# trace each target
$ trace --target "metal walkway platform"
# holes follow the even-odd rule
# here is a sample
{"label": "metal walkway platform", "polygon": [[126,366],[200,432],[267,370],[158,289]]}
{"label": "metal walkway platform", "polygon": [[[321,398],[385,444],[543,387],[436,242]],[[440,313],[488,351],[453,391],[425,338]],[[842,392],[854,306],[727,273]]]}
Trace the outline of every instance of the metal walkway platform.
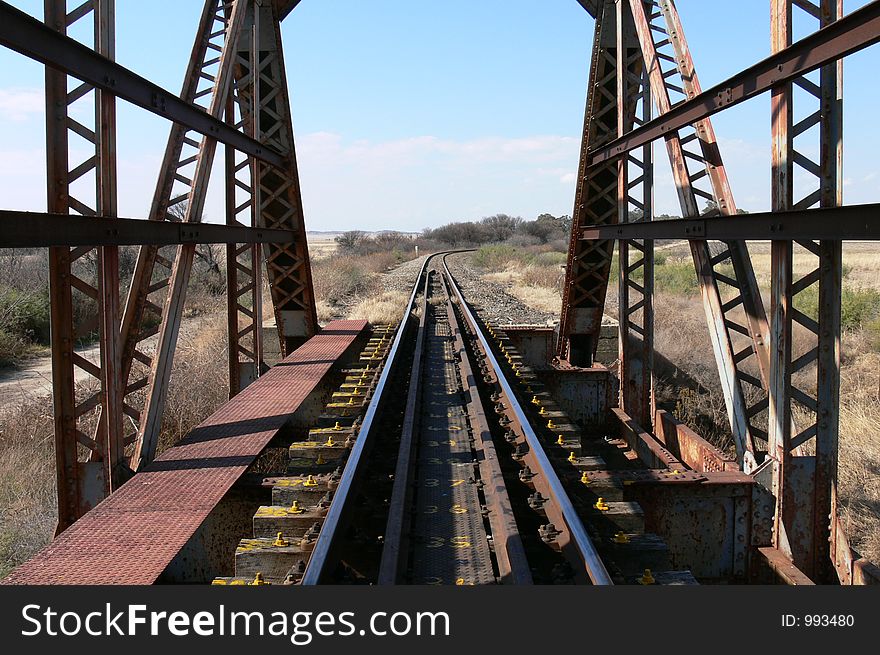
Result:
{"label": "metal walkway platform", "polygon": [[226,494],[323,380],[366,328],[366,321],[335,321],[202,422],[177,445],[163,452],[156,460],[73,525],[39,553],[1,581],[5,584],[154,584]]}

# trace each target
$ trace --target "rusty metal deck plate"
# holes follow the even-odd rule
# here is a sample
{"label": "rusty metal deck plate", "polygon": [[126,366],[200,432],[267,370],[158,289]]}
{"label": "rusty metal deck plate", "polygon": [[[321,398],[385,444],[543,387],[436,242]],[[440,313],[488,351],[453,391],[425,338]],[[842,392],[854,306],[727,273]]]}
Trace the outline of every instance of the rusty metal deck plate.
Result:
{"label": "rusty metal deck plate", "polygon": [[5,584],[153,584],[236,481],[241,476],[367,326],[364,320],[331,322],[322,331],[202,422],[177,445],[161,454],[156,460],[59,536],[56,540],[1,581]]}

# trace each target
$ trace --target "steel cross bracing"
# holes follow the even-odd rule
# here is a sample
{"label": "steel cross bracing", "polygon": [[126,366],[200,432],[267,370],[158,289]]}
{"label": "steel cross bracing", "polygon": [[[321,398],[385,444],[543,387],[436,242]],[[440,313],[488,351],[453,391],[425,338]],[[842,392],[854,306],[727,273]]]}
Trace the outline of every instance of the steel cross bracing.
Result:
{"label": "steel cross bracing", "polygon": [[[59,519],[57,531],[63,530],[126,479],[122,430],[118,327],[119,295],[118,246],[111,245],[94,248],[61,246],[50,248],[51,333]],[[59,70],[47,68],[46,73],[48,211],[67,215],[71,210],[85,216],[116,217],[116,144],[115,97],[103,91],[71,79]],[[91,23],[91,46],[100,54],[112,60],[115,54],[115,23],[114,0],[90,0],[68,13],[65,0],[46,0],[45,23],[64,35],[73,25]],[[75,352],[78,341],[96,332],[100,338],[100,357],[96,362]],[[73,294],[82,294],[97,309],[89,319],[79,322],[73,311]],[[78,391],[75,384],[75,369],[84,370],[94,379]],[[95,419],[96,408],[104,412],[100,430],[91,437],[88,424]],[[74,167],[68,161],[80,151],[84,140],[88,145],[88,156]],[[87,462],[80,461],[80,449],[88,449]]]}
{"label": "steel cross bracing", "polygon": [[[767,407],[766,380],[769,365],[767,321],[745,241],[715,242],[691,241],[690,246],[699,281],[711,339],[739,460],[750,471],[756,466],[756,437],[766,442],[768,432],[759,421]],[[629,0],[660,115],[668,111],[676,104],[702,93],[674,3],[670,0],[651,1]],[[707,201],[704,214],[736,215],[737,211],[710,120],[707,118],[665,137],[683,217],[700,215],[700,199]]]}
{"label": "steel cross bracing", "polygon": [[[841,240],[797,241],[773,241],[771,246],[772,326],[770,384],[770,428],[773,488],[777,504],[774,525],[774,546],[790,556],[801,570],[816,581],[827,582],[838,579],[831,563],[846,541],[842,531],[836,530],[836,487],[837,473],[842,261]],[[842,205],[842,63],[841,59],[814,72],[773,88],[771,98],[773,146],[772,209],[778,211]],[[808,31],[825,27],[842,18],[842,0],[821,0],[818,4],[803,0],[771,0],[771,39],[774,53],[792,44],[794,29],[806,26]],[[808,273],[795,273],[794,256],[812,261]],[[814,314],[802,293],[817,290],[818,303]],[[841,581],[846,581],[846,572],[841,570]]]}
{"label": "steel cross bracing", "polygon": [[616,163],[610,162],[596,168],[588,175],[589,152],[617,137],[617,53],[615,8],[611,2],[605,2],[596,20],[575,200],[572,216],[572,233],[568,253],[557,355],[570,361],[573,365],[588,366],[592,364],[601,323],[614,246],[613,240],[599,240],[583,241],[579,239],[579,228],[589,225],[613,224],[618,222],[618,206],[617,199],[618,173]]}
{"label": "steel cross bracing", "polygon": [[[226,248],[227,275],[228,345],[230,398],[261,374],[263,358],[262,317],[262,249],[260,244],[228,244]],[[230,224],[242,223],[252,225],[256,223],[253,181],[253,165],[251,159],[227,145],[225,149],[226,201],[226,217]],[[235,89],[227,101],[226,115],[229,122],[253,135],[253,108],[239,97]],[[238,54],[236,87],[244,87],[250,84],[250,62],[254,57],[246,58]]]}
{"label": "steel cross bracing", "polygon": [[273,307],[283,355],[289,354],[317,331],[317,319],[303,216],[303,211],[280,30],[280,20],[276,9],[264,4],[254,6],[254,34],[257,41],[254,81],[251,86],[242,87],[238,92],[244,97],[256,95],[251,101],[255,108],[255,135],[258,140],[285,156],[286,166],[274,167],[262,161],[255,161],[254,185],[257,223],[260,227],[295,229],[302,236],[289,244],[269,244],[264,252]]}
{"label": "steel cross bracing", "polygon": [[[618,309],[619,313],[620,407],[643,426],[652,426],[654,414],[653,361],[653,329],[654,243],[647,239],[618,240],[619,276]],[[651,118],[651,93],[640,49],[626,46],[627,34],[634,35],[633,21],[624,3],[617,3],[617,52],[626,54],[617,58],[617,135],[621,135]],[[620,223],[651,221],[653,214],[653,144],[647,144],[617,161],[618,173],[618,210]]]}
{"label": "steel cross bracing", "polygon": [[[278,168],[263,162],[231,165],[239,179],[234,183],[227,169],[227,182],[259,198],[249,200],[261,208],[255,215],[255,226],[291,228],[301,236],[291,244],[274,244],[268,248],[269,278],[284,355],[315,332],[316,323],[295,160],[277,18],[272,7],[258,6],[250,0],[207,0],[181,96],[195,104],[204,103],[207,113],[219,118],[226,111],[234,80],[238,107],[259,101],[259,111],[248,109],[236,126],[283,156],[285,164]],[[128,402],[125,411],[139,423],[136,447],[132,457],[132,468],[138,468],[154,456],[195,248],[195,243],[179,246],[172,257],[166,257],[155,248],[144,247],[140,254],[122,328],[126,346],[123,372],[129,375],[128,394],[148,387],[142,413]],[[207,136],[197,142],[196,135],[175,124],[172,129],[150,219],[200,222],[217,140]],[[252,257],[261,250],[259,246],[248,247],[253,261],[241,272],[240,261],[231,268],[251,278],[235,291],[236,305],[251,313],[249,326],[236,327],[230,351],[230,384],[233,395],[244,381],[242,370],[250,370],[247,380],[257,376],[261,368],[261,278]],[[251,182],[242,182],[240,176],[256,169],[260,181],[254,194]],[[159,339],[152,357],[139,344],[158,333]],[[259,75],[255,78],[248,62],[253,61],[254,53],[260,53]],[[233,200],[235,214],[245,210]],[[241,342],[250,333],[250,349]],[[240,355],[251,361],[243,367]],[[250,303],[239,300],[250,293]],[[159,326],[150,327],[160,317]],[[142,365],[134,369],[133,360]],[[238,278],[229,283],[239,285]]]}
{"label": "steel cross bracing", "polygon": [[[314,333],[317,328],[278,21],[296,6],[296,2],[257,3],[252,0],[206,0],[180,98],[169,97],[174,116],[187,123],[173,123],[148,219],[196,224],[200,221],[217,140],[248,152],[227,151],[227,225],[282,229],[296,237],[290,241],[279,240],[277,231],[250,239],[251,246],[230,245],[231,325],[230,390],[233,395],[262,371],[262,265],[267,265],[282,353],[288,353]],[[52,247],[50,257],[60,530],[65,528],[154,456],[195,246],[181,231],[179,246],[141,246],[124,312],[120,312],[117,243],[110,237],[97,247]],[[115,99],[108,88],[115,82],[95,75],[97,65],[114,70],[125,83],[119,94],[163,116],[166,92],[113,63],[113,1],[91,0],[68,12],[64,0],[46,0],[46,23],[64,35],[69,26],[87,16],[94,16],[94,49],[102,58],[88,55],[68,38],[32,54],[11,35],[7,44],[47,63],[47,139],[49,155],[49,212],[77,212],[86,216],[115,217]],[[74,329],[72,293],[84,293],[98,308],[94,319]],[[72,132],[90,143],[96,154],[68,170],[68,137]],[[79,337],[99,332],[102,352],[99,363],[86,360],[73,350]],[[86,97],[95,98],[94,128],[68,116],[68,106]],[[100,391],[79,399],[74,385],[74,366],[83,369],[101,382]],[[93,81],[67,88],[67,72],[75,72]],[[137,433],[124,437],[123,420],[134,425]],[[140,98],[152,88],[155,105],[149,106]],[[232,131],[217,123],[228,110]],[[71,59],[53,65],[59,52],[69,52]],[[14,18],[33,31],[27,16],[15,14]],[[80,462],[80,446],[89,450],[89,462]],[[94,190],[83,184],[94,177]],[[94,202],[85,199],[84,193],[94,193]],[[238,201],[236,188],[248,197]],[[87,270],[94,259],[94,275]]]}
{"label": "steel cross bracing", "polygon": [[[129,302],[136,302],[135,289],[139,289],[138,298],[144,298],[150,291],[163,289],[165,293],[158,330],[158,341],[150,361],[146,398],[140,417],[137,440],[132,458],[132,468],[138,469],[154,457],[158,440],[171,370],[196,244],[185,244],[177,247],[170,262],[153,257],[153,265],[144,267],[144,276],[133,283]],[[188,71],[187,80],[192,103],[206,103],[205,109],[213,117],[221,117],[226,107],[226,100],[231,87],[233,62],[249,4],[248,0],[208,0],[203,15],[200,50],[197,67]],[[178,154],[175,165],[162,169],[152,211],[164,210],[164,220],[176,219],[186,222],[201,222],[207,188],[216,148],[216,140],[206,135],[197,144],[190,134],[183,133],[173,128],[168,148]],[[167,276],[155,266],[165,267],[170,263],[170,272]],[[142,251],[139,260],[150,257],[151,253]],[[139,331],[138,337],[153,330]],[[197,73],[191,81],[191,73]]]}
{"label": "steel cross bracing", "polygon": [[[756,423],[768,405],[764,388],[769,363],[767,322],[745,244],[737,241],[714,244],[712,248],[704,241],[692,241],[691,245],[732,430],[740,459],[750,471],[756,464],[755,437],[766,440],[766,431]],[[595,251],[610,253],[610,241],[575,243],[575,232],[580,225],[616,222],[617,215],[584,223],[579,212],[584,205],[583,197],[606,177],[609,160],[591,168],[584,163],[584,154],[601,147],[608,139],[608,132],[600,142],[591,130],[585,130],[580,174],[575,204],[568,284],[565,289],[559,354],[564,356],[567,345],[570,363],[582,365],[591,363],[591,358],[572,357],[571,345],[584,341],[595,348],[603,299],[608,280],[607,269],[593,268],[586,293],[582,290],[576,270],[585,255]],[[643,61],[648,74],[654,101],[661,116],[679,102],[696,95],[701,91],[674,4],[670,1],[646,2],[631,0],[629,7],[621,9],[621,14],[634,22]],[[706,211],[725,215],[736,214],[736,208],[709,118],[667,135],[666,143],[684,217],[701,215],[700,200],[706,201]],[[588,105],[587,125],[591,124],[601,90],[592,80],[599,70],[594,56]],[[597,305],[590,310],[590,324],[576,319],[586,297]],[[602,23],[608,23],[611,2],[606,2],[604,13],[597,23],[597,33],[603,31]]]}

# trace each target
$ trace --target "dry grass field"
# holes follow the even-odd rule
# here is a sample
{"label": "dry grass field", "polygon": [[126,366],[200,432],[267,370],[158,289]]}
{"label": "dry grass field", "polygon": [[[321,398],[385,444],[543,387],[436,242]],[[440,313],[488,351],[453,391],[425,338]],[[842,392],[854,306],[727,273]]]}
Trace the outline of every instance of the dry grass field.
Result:
{"label": "dry grass field", "polygon": [[[55,525],[56,508],[52,401],[50,396],[34,396],[0,405],[0,578],[51,540]],[[224,270],[221,261],[219,271],[201,265],[193,274],[184,312],[184,326],[178,341],[159,446],[160,450],[175,443],[227,399],[226,385],[205,383],[227,378],[227,356]],[[333,233],[309,234],[315,292],[321,322],[344,317],[362,317],[377,323],[397,321],[406,305],[407,295],[383,287],[380,275],[415,256],[411,248],[339,255]],[[37,335],[28,326],[48,319],[45,253],[0,260],[0,300],[11,299],[6,304],[0,303],[0,337],[7,326],[10,332],[8,341],[0,340],[0,347],[10,344],[8,363],[27,366],[30,358],[46,354],[46,346],[29,340]],[[273,317],[268,285],[264,286],[264,320]],[[85,417],[85,432],[94,428],[95,412]],[[85,395],[91,387],[81,384],[77,393]]]}
{"label": "dry grass field", "polygon": [[[844,276],[842,356],[840,414],[840,502],[842,515],[854,548],[875,562],[880,561],[880,382],[880,245],[868,243],[847,243],[844,248]],[[687,242],[667,245],[656,254],[655,349],[674,365],[679,371],[657,370],[657,397],[681,418],[723,449],[732,450],[732,441],[697,284]],[[517,248],[502,246],[484,246],[474,257],[474,263],[485,269],[484,279],[507,286],[507,291],[535,309],[558,312],[561,305],[561,267],[565,254],[540,246]],[[770,243],[749,243],[759,285],[766,290],[770,281]],[[606,312],[614,317],[617,308],[616,261],[615,257],[612,283],[607,291]],[[797,273],[807,273],[812,262],[806,254],[798,254],[795,261]],[[809,371],[798,380],[803,385],[809,385]],[[682,372],[690,383],[681,384]]]}
{"label": "dry grass field", "polygon": [[[870,244],[847,244],[844,254],[845,328],[842,349],[840,488],[841,509],[854,547],[873,560],[880,561],[880,404],[878,393],[880,363],[880,249]],[[686,244],[672,244],[657,254],[656,349],[689,377],[690,383],[673,382],[665,371],[657,369],[657,395],[690,424],[721,447],[730,449],[730,437],[696,282]],[[50,398],[38,398],[0,408],[0,577],[51,539],[55,513],[53,424]],[[175,442],[226,399],[223,385],[203,385],[204,380],[226,378],[225,314],[215,272],[205,269],[193,281],[185,314],[202,318],[180,337],[161,440],[164,447]],[[397,321],[408,297],[400,285],[387,285],[385,273],[415,256],[411,245],[377,252],[341,252],[330,234],[309,234],[320,322],[347,317],[363,317],[375,322]],[[520,246],[502,245],[485,246],[473,255],[473,263],[485,271],[485,279],[505,285],[510,293],[534,309],[559,314],[565,260],[564,245],[558,241],[549,244]],[[0,291],[14,277],[17,286],[11,296],[18,318],[30,301],[44,297],[45,269],[32,257],[0,269]],[[769,246],[750,243],[759,280],[765,289],[769,280]],[[616,313],[616,283],[608,286],[607,313]],[[43,347],[15,342],[27,355]],[[40,305],[36,304],[32,323],[39,329]],[[271,304],[265,291],[265,318],[271,318]]]}

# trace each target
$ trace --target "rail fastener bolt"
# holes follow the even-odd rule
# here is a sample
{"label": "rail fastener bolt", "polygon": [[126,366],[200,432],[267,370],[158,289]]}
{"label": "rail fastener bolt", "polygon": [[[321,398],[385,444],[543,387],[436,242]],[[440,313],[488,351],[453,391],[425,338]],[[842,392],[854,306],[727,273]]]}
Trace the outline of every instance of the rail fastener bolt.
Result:
{"label": "rail fastener bolt", "polygon": [[638,578],[637,582],[642,585],[651,585],[656,584],[656,581],[652,574],[650,569],[646,568],[642,576]]}
{"label": "rail fastener bolt", "polygon": [[289,546],[289,541],[283,538],[282,532],[278,532],[275,540],[272,545],[278,547],[284,547]]}
{"label": "rail fastener bolt", "polygon": [[610,506],[606,503],[603,497],[599,497],[594,505],[594,508],[602,512],[610,510]]}
{"label": "rail fastener bolt", "polygon": [[255,586],[270,585],[269,581],[265,581],[261,572],[256,572],[256,573],[252,582],[248,583],[249,586]]}
{"label": "rail fastener bolt", "polygon": [[539,527],[538,534],[542,541],[549,544],[555,542],[561,531],[556,529],[555,525],[552,522]]}
{"label": "rail fastener bolt", "polygon": [[520,470],[518,476],[521,482],[529,482],[535,475],[528,466],[526,466]]}

